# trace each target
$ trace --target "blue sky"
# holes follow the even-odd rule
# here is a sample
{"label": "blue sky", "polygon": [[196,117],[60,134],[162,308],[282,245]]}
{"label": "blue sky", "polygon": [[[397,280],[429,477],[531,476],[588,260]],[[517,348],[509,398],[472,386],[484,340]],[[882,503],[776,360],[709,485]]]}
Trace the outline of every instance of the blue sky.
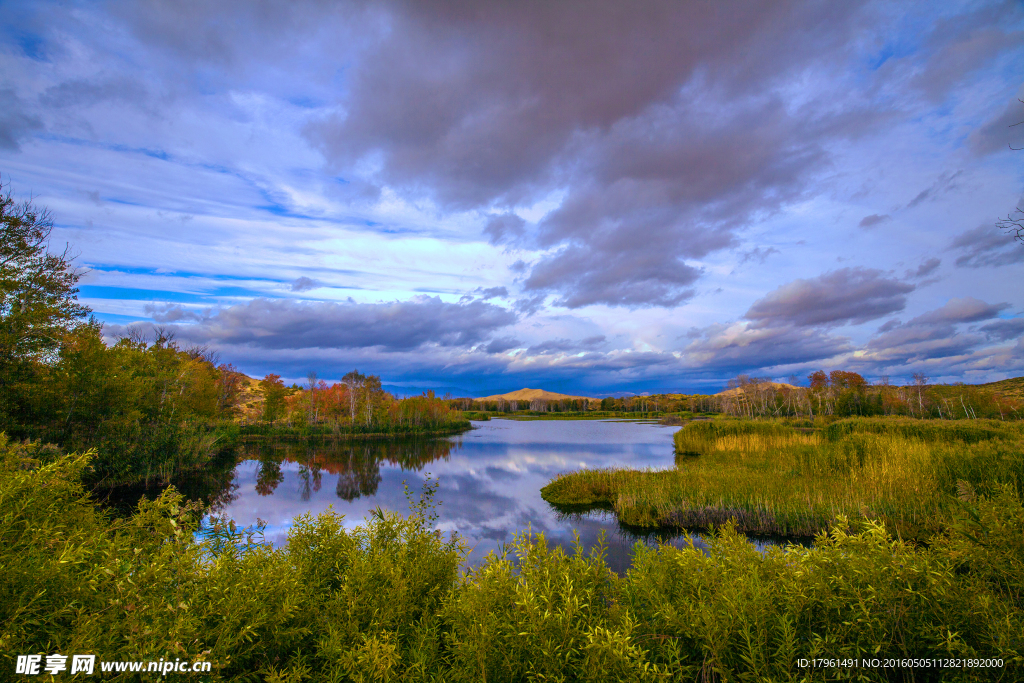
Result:
{"label": "blue sky", "polygon": [[403,394],[432,387],[458,395],[484,395],[528,386],[588,394],[716,390],[737,374],[803,379],[813,369],[846,369],[899,381],[918,371],[939,382],[983,382],[1024,374],[1024,246],[994,226],[1023,201],[1024,142],[1024,50],[1024,6],[1019,2],[548,3],[400,2],[35,2],[4,2],[0,50],[0,174],[15,192],[53,211],[55,244],[70,243],[85,269],[80,292],[113,341],[132,325],[169,327],[184,344],[204,345],[252,376],[275,372],[296,381],[310,370],[334,380],[355,366]]}

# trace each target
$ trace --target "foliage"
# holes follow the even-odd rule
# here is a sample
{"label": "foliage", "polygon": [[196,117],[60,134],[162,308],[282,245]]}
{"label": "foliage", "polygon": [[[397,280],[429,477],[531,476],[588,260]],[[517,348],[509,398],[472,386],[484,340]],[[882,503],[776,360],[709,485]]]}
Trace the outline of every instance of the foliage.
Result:
{"label": "foliage", "polygon": [[[261,540],[261,529],[240,529],[226,519],[197,526],[198,511],[170,490],[126,520],[100,514],[77,481],[92,456],[63,455],[39,445],[15,445],[0,437],[0,622],[0,666],[11,672],[15,653],[94,653],[104,660],[175,659],[213,661],[214,671],[195,680],[265,681],[505,681],[832,680],[844,670],[800,668],[798,660],[819,657],[1002,658],[1004,667],[957,669],[956,681],[1014,680],[1024,664],[1024,508],[1012,487],[997,488],[990,498],[961,484],[952,526],[924,549],[893,538],[877,523],[848,524],[842,518],[811,547],[776,547],[760,552],[728,525],[716,531],[709,549],[637,546],[632,567],[621,579],[607,568],[600,548],[589,554],[548,548],[542,536],[521,533],[502,555],[490,555],[480,568],[458,575],[465,548],[434,531],[433,487],[428,487],[407,517],[379,509],[355,528],[331,511],[297,519],[285,545],[274,549]],[[936,671],[861,667],[846,673],[867,680],[940,680]],[[128,672],[108,680],[133,680]]]}
{"label": "foliage", "polygon": [[222,385],[226,375],[198,350],[183,351],[168,336],[160,335],[152,343],[126,338],[109,347],[102,341],[99,325],[89,323],[66,334],[55,363],[35,365],[31,380],[14,384],[8,395],[12,408],[5,429],[13,435],[46,440],[70,450],[96,449],[97,455],[92,464],[90,480],[110,485],[152,478],[166,480],[173,474],[203,466],[218,449],[218,435],[209,425],[222,415]]}

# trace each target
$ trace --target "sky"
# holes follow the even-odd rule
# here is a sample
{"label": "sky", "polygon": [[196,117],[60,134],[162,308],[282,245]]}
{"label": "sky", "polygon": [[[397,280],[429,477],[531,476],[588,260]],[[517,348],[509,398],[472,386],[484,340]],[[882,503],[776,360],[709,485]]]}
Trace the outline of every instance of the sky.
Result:
{"label": "sky", "polygon": [[400,395],[430,390],[477,397],[527,387],[586,395],[717,391],[739,374],[805,382],[810,371],[840,369],[901,383],[922,372],[933,382],[987,382],[1024,374],[1024,244],[995,226],[1024,201],[1024,117],[1024,4],[1018,2],[825,2],[391,1],[148,0],[77,2],[0,0],[0,179],[16,194],[52,211],[54,249],[70,244],[83,271],[79,296],[101,322],[110,344],[134,327],[171,330],[182,345],[204,346],[253,377],[272,372],[299,382],[312,370],[330,382],[357,367]]}

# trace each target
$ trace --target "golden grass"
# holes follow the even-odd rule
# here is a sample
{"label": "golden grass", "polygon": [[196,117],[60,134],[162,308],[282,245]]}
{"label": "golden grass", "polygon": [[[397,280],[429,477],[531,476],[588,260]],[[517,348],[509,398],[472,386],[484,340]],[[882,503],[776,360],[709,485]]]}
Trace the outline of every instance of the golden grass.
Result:
{"label": "golden grass", "polygon": [[983,489],[1001,481],[1020,487],[1024,477],[1024,457],[1017,429],[999,434],[1008,438],[973,443],[925,440],[898,435],[856,430],[834,441],[825,441],[819,433],[804,433],[775,424],[752,428],[748,425],[719,424],[676,439],[689,450],[677,456],[677,468],[664,471],[613,470],[584,471],[561,475],[541,490],[544,498],[554,505],[590,505],[611,507],[623,523],[647,527],[668,525],[690,528],[709,528],[733,519],[747,533],[808,536],[818,533],[840,515],[883,520],[893,532],[915,539],[925,539],[942,528],[949,516],[950,496],[961,478]]}

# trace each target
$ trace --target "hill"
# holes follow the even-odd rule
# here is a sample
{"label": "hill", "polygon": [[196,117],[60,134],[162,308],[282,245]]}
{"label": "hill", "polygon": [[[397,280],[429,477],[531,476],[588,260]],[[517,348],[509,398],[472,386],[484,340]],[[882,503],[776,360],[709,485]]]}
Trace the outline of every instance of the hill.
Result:
{"label": "hill", "polygon": [[[753,387],[764,388],[769,385],[773,388],[778,389],[797,389],[797,387],[791,384],[775,382],[760,382],[762,383],[747,385]],[[743,387],[736,387],[738,388],[727,389],[717,393],[716,396],[729,396],[745,392]]]}
{"label": "hill", "polygon": [[1008,397],[1020,399],[1024,399],[1024,377],[1017,377],[979,385],[976,386],[996,391]]}
{"label": "hill", "polygon": [[519,390],[499,395],[495,395],[473,399],[480,402],[486,401],[509,400],[544,400],[548,401],[567,400],[586,400],[590,401],[597,400],[590,397],[569,395],[538,389],[523,388]]}

